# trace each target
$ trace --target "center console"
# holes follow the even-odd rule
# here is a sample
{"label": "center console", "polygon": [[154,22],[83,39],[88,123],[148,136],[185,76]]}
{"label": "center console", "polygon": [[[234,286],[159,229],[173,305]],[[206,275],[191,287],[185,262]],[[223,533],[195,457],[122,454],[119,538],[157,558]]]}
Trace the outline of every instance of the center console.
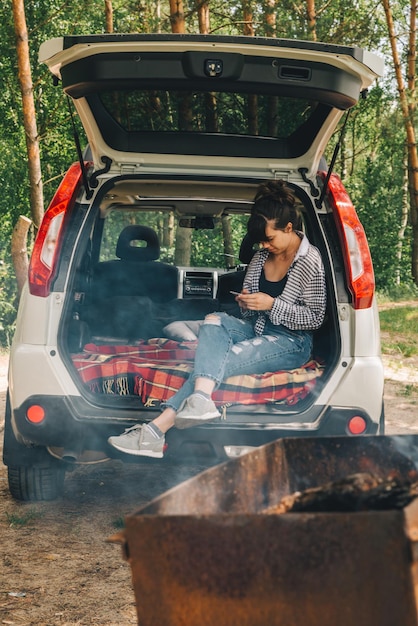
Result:
{"label": "center console", "polygon": [[215,298],[217,293],[219,270],[209,270],[197,268],[183,268],[179,267],[179,274],[178,298],[197,298],[201,297],[208,298]]}

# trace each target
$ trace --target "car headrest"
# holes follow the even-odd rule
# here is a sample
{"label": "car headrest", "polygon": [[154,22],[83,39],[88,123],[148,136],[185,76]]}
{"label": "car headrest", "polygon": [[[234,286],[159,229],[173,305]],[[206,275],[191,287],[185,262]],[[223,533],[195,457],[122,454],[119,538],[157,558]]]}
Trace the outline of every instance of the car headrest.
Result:
{"label": "car headrest", "polygon": [[[154,230],[146,226],[138,225],[131,225],[124,228],[124,230],[120,233],[116,248],[116,254],[119,259],[130,261],[152,261],[158,259],[160,254],[160,247],[158,237]],[[147,246],[137,246],[132,243],[138,241],[145,241]]]}
{"label": "car headrest", "polygon": [[255,245],[248,234],[246,234],[243,239],[240,247],[239,254],[239,260],[245,265],[249,264],[253,256],[256,251],[253,246]]}

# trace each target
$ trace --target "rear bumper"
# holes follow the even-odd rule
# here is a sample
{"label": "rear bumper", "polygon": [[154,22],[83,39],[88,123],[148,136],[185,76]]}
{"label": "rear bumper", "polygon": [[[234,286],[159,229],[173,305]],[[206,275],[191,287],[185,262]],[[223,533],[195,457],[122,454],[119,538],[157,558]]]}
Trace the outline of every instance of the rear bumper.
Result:
{"label": "rear bumper", "polygon": [[[379,425],[364,412],[355,407],[330,407],[314,404],[306,412],[289,414],[268,412],[253,413],[249,411],[239,413],[236,406],[229,417],[213,423],[185,430],[170,429],[166,437],[168,448],[164,458],[173,460],[202,459],[224,460],[231,457],[227,448],[256,447],[284,437],[302,437],[348,435],[347,422],[354,414],[363,416],[367,424],[365,435],[377,434]],[[130,410],[121,410],[115,401],[114,408],[108,402],[105,407],[90,404],[80,397],[70,397],[37,395],[29,398],[11,413],[11,426],[17,442],[23,446],[76,448],[80,450],[101,450],[109,457],[126,459],[126,455],[122,455],[108,445],[107,440],[110,435],[118,434],[134,423],[153,420],[159,410],[139,411],[135,399]],[[27,409],[34,405],[42,406],[45,419],[33,424],[27,417]],[[8,455],[5,449],[5,463],[8,464]]]}

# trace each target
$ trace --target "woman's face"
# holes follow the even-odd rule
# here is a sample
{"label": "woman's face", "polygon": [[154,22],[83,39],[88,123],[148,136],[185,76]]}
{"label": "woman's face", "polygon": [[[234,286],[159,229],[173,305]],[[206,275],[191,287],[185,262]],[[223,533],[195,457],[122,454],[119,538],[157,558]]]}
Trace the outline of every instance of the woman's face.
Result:
{"label": "woman's face", "polygon": [[263,248],[274,254],[279,254],[285,252],[289,245],[291,240],[291,234],[293,230],[292,224],[289,222],[284,228],[278,229],[275,228],[275,220],[270,220],[266,222],[265,234],[266,240],[259,243]]}

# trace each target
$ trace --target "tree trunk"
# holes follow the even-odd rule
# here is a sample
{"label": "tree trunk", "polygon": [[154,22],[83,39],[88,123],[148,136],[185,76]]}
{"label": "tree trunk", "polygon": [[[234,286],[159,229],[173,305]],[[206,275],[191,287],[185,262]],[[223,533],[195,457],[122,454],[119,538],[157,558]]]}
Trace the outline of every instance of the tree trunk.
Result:
{"label": "tree trunk", "polygon": [[198,5],[199,34],[208,34],[210,29],[209,14],[209,6],[208,2],[204,1]]}
{"label": "tree trunk", "polygon": [[28,270],[27,237],[29,229],[32,223],[30,219],[24,216],[20,216],[12,234],[11,247],[11,255],[17,281],[18,291],[19,296],[20,296],[23,286],[27,278]]}
{"label": "tree trunk", "polygon": [[407,226],[408,220],[408,184],[407,165],[404,168],[404,179],[402,199],[402,207],[401,222],[398,231],[397,243],[396,252],[397,263],[395,280],[397,285],[400,285],[401,267],[403,246],[405,237],[405,231]]}
{"label": "tree trunk", "polygon": [[170,213],[164,215],[163,226],[163,231],[161,240],[163,246],[169,248],[173,245],[174,241],[174,232],[175,220],[174,215],[171,211]]}
{"label": "tree trunk", "polygon": [[276,16],[275,12],[276,4],[276,0],[267,0],[265,6],[265,21],[266,35],[270,37],[274,37],[276,32]]}
{"label": "tree trunk", "polygon": [[314,0],[307,0],[307,12],[308,28],[310,37],[313,41],[317,41],[316,26],[316,15],[315,4]]}
{"label": "tree trunk", "polygon": [[410,0],[410,19],[408,53],[408,91],[405,86],[400,58],[397,46],[397,40],[391,8],[388,0],[382,0],[383,7],[385,12],[388,29],[401,108],[406,133],[408,157],[408,173],[410,208],[410,216],[413,232],[412,257],[412,274],[414,281],[418,286],[418,156],[414,124],[415,102],[416,95],[415,91],[416,73],[416,14],[417,4],[416,0]]}
{"label": "tree trunk", "polygon": [[244,35],[249,36],[254,36],[254,31],[253,16],[251,4],[248,0],[243,0],[243,25]]}
{"label": "tree trunk", "polygon": [[113,11],[112,0],[105,0],[105,29],[107,33],[113,33],[114,31],[113,18]]}
{"label": "tree trunk", "polygon": [[181,34],[185,34],[185,22],[184,15],[183,0],[170,0],[170,16],[171,28],[173,33]]}
{"label": "tree trunk", "polygon": [[[182,266],[186,266],[190,264],[192,231],[186,228],[182,228],[178,226],[176,230],[175,249],[174,264]],[[170,0],[170,16],[171,28],[173,33],[181,34],[185,34],[185,25],[183,4],[182,0]],[[181,131],[187,131],[192,129],[192,117],[191,102],[187,93],[181,102],[179,110],[179,120]]]}
{"label": "tree trunk", "polygon": [[234,248],[232,240],[232,235],[231,220],[230,216],[222,216],[222,228],[224,243],[225,266],[228,268],[232,268],[238,264],[234,252]]}
{"label": "tree trunk", "polygon": [[191,245],[192,229],[182,227],[178,226],[176,232],[176,242],[174,262],[175,266],[186,266],[190,265],[191,253]]}
{"label": "tree trunk", "polygon": [[[214,133],[218,131],[217,105],[215,94],[212,92],[205,93],[205,132]],[[199,30],[199,34],[208,34],[210,30],[209,7],[208,2],[204,1],[199,3],[197,8],[198,12]]]}
{"label": "tree trunk", "polygon": [[18,75],[22,98],[23,119],[28,157],[28,167],[30,187],[30,197],[31,213],[35,228],[38,229],[44,213],[43,196],[43,188],[40,159],[39,138],[37,130],[30,63],[27,27],[23,0],[12,0],[13,15],[16,39],[18,70]]}
{"label": "tree trunk", "polygon": [[[253,94],[248,94],[248,101],[247,111],[248,121],[248,131],[250,135],[258,135],[258,101],[257,96]],[[254,32],[253,15],[250,1],[246,0],[243,3],[243,23],[244,35],[249,36],[254,36]]]}
{"label": "tree trunk", "polygon": [[[268,135],[272,137],[277,137],[278,131],[278,96],[269,96],[268,101]],[[276,29],[276,15],[275,11],[276,5],[276,0],[267,0],[265,9],[266,35],[270,37],[275,37]]]}

